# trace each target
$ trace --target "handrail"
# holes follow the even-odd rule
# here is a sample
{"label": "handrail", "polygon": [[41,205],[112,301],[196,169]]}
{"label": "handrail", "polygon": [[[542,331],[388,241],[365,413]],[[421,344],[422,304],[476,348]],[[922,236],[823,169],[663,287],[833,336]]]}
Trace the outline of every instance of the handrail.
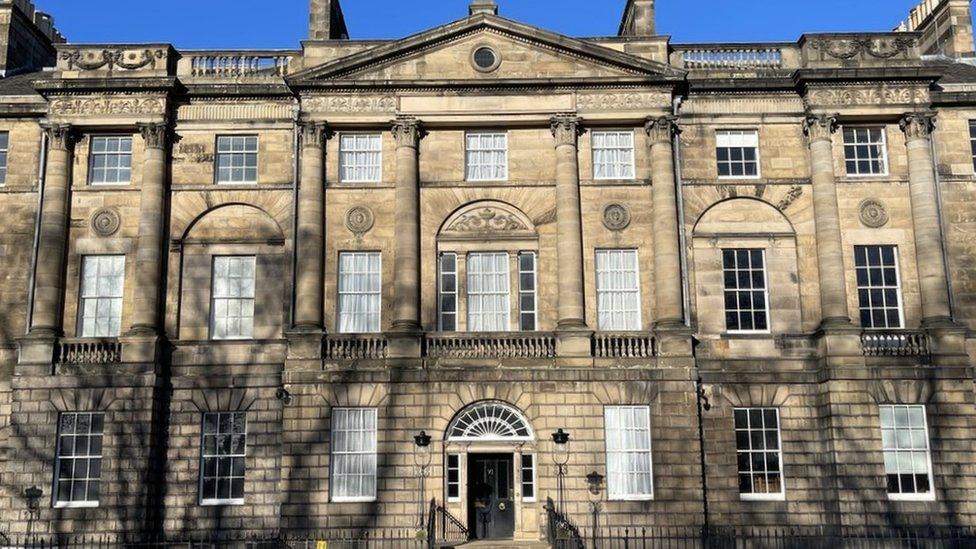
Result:
{"label": "handrail", "polygon": [[585,549],[585,545],[579,529],[567,516],[557,509],[555,504],[552,498],[547,497],[547,502],[545,508],[547,515],[547,529],[548,541],[552,547],[560,549]]}
{"label": "handrail", "polygon": [[469,530],[460,520],[455,517],[444,507],[438,504],[436,499],[432,499],[430,503],[428,519],[427,520],[427,537],[428,547],[432,549],[436,546],[438,542],[466,542],[469,538]]}

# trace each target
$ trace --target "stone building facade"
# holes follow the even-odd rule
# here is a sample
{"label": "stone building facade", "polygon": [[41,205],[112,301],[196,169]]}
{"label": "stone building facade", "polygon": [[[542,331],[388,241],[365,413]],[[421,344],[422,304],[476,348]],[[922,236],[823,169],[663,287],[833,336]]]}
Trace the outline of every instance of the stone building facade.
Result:
{"label": "stone building facade", "polygon": [[[969,0],[927,0],[894,32],[803,35],[796,43],[676,45],[655,30],[653,0],[628,0],[618,36],[578,40],[506,19],[489,0],[476,0],[461,19],[400,40],[350,40],[337,0],[311,0],[310,37],[297,51],[180,51],[167,44],[67,45],[38,18],[29,36],[46,36],[52,67],[0,79],[0,213],[0,525],[6,534],[185,532],[410,528],[433,498],[479,537],[541,539],[547,498],[580,520],[589,512],[588,472],[605,475],[601,521],[608,526],[976,526],[976,414],[972,357],[976,356],[976,169],[976,71]],[[0,1],[22,26],[32,5]],[[426,454],[414,442],[421,430],[432,438]],[[551,438],[560,429],[569,434],[568,449]]]}

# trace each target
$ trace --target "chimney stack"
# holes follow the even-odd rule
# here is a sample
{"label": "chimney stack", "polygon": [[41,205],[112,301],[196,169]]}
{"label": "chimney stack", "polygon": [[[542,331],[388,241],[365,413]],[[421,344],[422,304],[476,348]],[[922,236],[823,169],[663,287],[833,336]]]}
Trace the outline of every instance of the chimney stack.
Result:
{"label": "chimney stack", "polygon": [[348,32],[340,5],[339,0],[310,0],[310,22],[309,39],[314,40],[348,39]]}
{"label": "chimney stack", "polygon": [[655,36],[656,32],[654,0],[628,0],[619,29],[618,35],[630,37],[646,37]]}
{"label": "chimney stack", "polygon": [[469,6],[469,15],[485,14],[498,15],[498,7],[495,2],[495,0],[472,0]]}
{"label": "chimney stack", "polygon": [[910,11],[909,17],[894,30],[904,32],[921,32],[920,49],[923,55],[943,55],[955,58],[974,56],[974,41],[970,0],[924,0]]}

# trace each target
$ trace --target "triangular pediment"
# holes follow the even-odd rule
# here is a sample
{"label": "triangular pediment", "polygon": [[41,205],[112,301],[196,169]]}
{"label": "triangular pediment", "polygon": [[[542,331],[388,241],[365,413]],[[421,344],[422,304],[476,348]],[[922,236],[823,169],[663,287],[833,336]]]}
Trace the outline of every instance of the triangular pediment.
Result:
{"label": "triangular pediment", "polygon": [[[295,85],[313,85],[330,81],[391,84],[411,82],[442,83],[460,83],[481,82],[486,84],[517,81],[553,81],[618,79],[667,80],[680,78],[683,73],[672,67],[588,42],[560,35],[492,15],[478,14],[435,29],[351,55],[307,70],[292,76],[289,80]],[[497,67],[477,67],[473,53],[482,48],[489,48],[497,57]]]}

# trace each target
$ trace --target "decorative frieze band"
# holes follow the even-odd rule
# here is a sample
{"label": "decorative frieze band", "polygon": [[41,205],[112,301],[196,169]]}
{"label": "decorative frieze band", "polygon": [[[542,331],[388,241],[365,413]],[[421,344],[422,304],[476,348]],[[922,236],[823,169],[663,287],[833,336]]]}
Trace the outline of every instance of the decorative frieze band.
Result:
{"label": "decorative frieze band", "polygon": [[657,109],[670,107],[672,99],[672,93],[665,91],[655,92],[610,93],[588,94],[578,94],[577,99],[577,109],[581,111],[637,111]]}
{"label": "decorative frieze band", "polygon": [[302,98],[302,107],[305,112],[341,113],[393,113],[397,111],[398,103],[396,96],[313,96]]}
{"label": "decorative frieze band", "polygon": [[924,105],[930,102],[929,92],[925,88],[916,86],[900,86],[880,85],[871,87],[811,88],[807,94],[807,103],[811,105],[838,106],[893,105]]}
{"label": "decorative frieze band", "polygon": [[112,116],[165,114],[165,100],[159,97],[110,96],[103,97],[69,97],[55,98],[50,102],[49,111],[51,115],[64,117],[69,116],[94,116],[107,115]]}

